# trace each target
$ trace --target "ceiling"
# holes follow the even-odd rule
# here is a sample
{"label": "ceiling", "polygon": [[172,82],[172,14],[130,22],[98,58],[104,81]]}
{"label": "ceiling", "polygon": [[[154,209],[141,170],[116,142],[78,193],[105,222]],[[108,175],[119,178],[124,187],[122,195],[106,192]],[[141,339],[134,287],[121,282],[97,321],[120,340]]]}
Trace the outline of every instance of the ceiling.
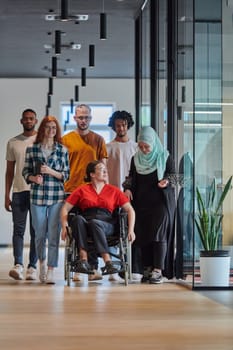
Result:
{"label": "ceiling", "polygon": [[[54,50],[55,40],[55,31],[59,29],[62,33],[61,38],[61,53],[57,58],[57,77],[80,77],[82,66],[87,68],[87,77],[94,78],[129,78],[134,76],[134,19],[144,0],[68,0],[68,13],[70,20],[65,22],[60,20],[61,10],[60,0],[0,0],[0,78],[41,78],[51,76],[52,56],[55,56]],[[99,26],[101,12],[105,12],[107,16],[107,40],[100,40],[100,31]],[[89,45],[95,45],[95,67],[89,68]],[[88,20],[77,23],[77,15],[88,15]],[[81,44],[80,50],[71,48],[73,44]],[[55,18],[55,20],[46,20],[46,14],[48,19]]]}

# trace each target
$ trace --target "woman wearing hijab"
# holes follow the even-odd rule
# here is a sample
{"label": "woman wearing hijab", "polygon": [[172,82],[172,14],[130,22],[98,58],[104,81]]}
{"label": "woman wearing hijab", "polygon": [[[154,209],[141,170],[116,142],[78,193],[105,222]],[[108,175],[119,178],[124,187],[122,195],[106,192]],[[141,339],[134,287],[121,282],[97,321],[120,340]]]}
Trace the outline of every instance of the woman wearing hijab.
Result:
{"label": "woman wearing hijab", "polygon": [[136,240],[136,244],[141,248],[142,262],[144,269],[143,276],[141,282],[148,282],[154,284],[163,283],[163,276],[169,278],[173,278],[173,255],[175,202],[175,196],[174,189],[169,182],[170,175],[175,173],[174,162],[168,152],[163,146],[158,136],[153,128],[148,126],[142,128],[138,135],[138,150],[132,159],[129,175],[123,185],[126,196],[131,199],[136,213],[136,222],[135,226]]}

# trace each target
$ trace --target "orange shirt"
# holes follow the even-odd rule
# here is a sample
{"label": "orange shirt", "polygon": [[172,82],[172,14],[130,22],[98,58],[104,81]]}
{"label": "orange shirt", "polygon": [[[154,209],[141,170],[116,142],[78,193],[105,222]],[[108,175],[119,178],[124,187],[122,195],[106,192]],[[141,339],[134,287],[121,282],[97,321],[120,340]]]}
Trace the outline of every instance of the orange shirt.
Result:
{"label": "orange shirt", "polygon": [[70,176],[69,180],[64,184],[65,192],[69,193],[75,190],[79,185],[84,184],[84,176],[85,178],[87,164],[92,161],[107,158],[107,151],[105,142],[103,137],[92,131],[89,131],[87,135],[81,136],[75,131],[71,131],[71,132],[63,136],[62,141],[63,145],[67,147],[69,154],[70,172]]}

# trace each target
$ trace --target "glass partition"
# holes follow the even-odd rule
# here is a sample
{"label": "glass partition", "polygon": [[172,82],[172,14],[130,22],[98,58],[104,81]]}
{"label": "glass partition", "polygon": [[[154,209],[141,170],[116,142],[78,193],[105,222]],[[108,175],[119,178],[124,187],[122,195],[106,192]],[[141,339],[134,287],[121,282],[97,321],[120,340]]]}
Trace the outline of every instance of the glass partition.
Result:
{"label": "glass partition", "polygon": [[[207,204],[211,194],[216,197],[216,201],[219,199],[225,187],[227,180],[232,173],[232,159],[228,141],[231,139],[232,129],[232,114],[230,115],[229,107],[225,110],[225,102],[227,98],[224,79],[228,79],[229,66],[226,64],[232,56],[232,49],[223,50],[224,42],[230,29],[233,36],[232,26],[227,28],[226,34],[226,19],[224,17],[227,13],[226,9],[227,5],[225,1],[217,0],[205,1],[205,2],[197,0],[195,4],[195,79],[194,83],[195,89],[195,101],[194,108],[195,122],[194,126],[195,178],[195,202],[194,221],[198,218],[198,209],[197,188],[203,200],[209,218],[202,216],[207,226],[207,219],[212,222],[216,219],[216,215],[211,216],[209,207]],[[194,288],[222,288],[230,286],[230,270],[229,270],[226,283],[220,283],[216,280],[211,280],[211,272],[207,271],[208,278],[205,280],[203,269],[204,261],[213,266],[212,258],[206,258],[200,257],[203,246],[198,231],[197,225],[195,225],[194,246]],[[217,241],[217,249],[223,250],[224,246],[230,251],[232,246],[231,217],[232,207],[231,203],[233,195],[231,190],[221,209],[219,216],[223,215],[223,219],[220,227],[220,235]],[[216,275],[223,275],[223,270],[219,267],[223,260],[218,256],[218,263],[214,273]],[[214,180],[216,183],[216,192],[211,192],[211,188]],[[214,202],[210,202],[210,206],[214,206]]]}
{"label": "glass partition", "polygon": [[150,81],[150,0],[146,1],[142,12],[141,19],[141,35],[142,39],[141,46],[141,99],[140,120],[140,126],[144,126],[151,125],[151,103],[150,88],[151,90]]}
{"label": "glass partition", "polygon": [[192,283],[193,271],[193,232],[194,228],[193,221],[193,195],[194,155],[194,117],[193,110],[194,92],[193,88],[194,68],[193,64],[194,46],[193,19],[193,0],[184,1],[178,1],[177,28],[178,32],[177,37],[177,80],[176,84],[177,92],[177,131],[178,135],[177,152],[177,157],[178,161],[177,170],[179,177],[179,182],[177,202],[177,243],[176,266],[176,277],[184,280],[189,283]]}
{"label": "glass partition", "polygon": [[[177,201],[176,242],[175,250],[176,256],[176,278],[195,288],[210,288],[204,283],[200,273],[200,252],[204,248],[199,237],[195,221],[198,212],[197,199],[197,187],[204,201],[208,198],[212,182],[216,181],[216,194],[217,200],[224,191],[228,179],[233,173],[233,158],[231,154],[233,149],[233,28],[232,24],[233,12],[233,1],[215,0],[175,0],[175,16],[167,17],[171,0],[164,1],[157,0],[153,2],[147,0],[141,12],[141,34],[140,38],[141,56],[141,70],[140,83],[141,93],[140,110],[141,116],[143,111],[144,119],[139,122],[146,126],[153,121],[161,139],[167,147],[168,137],[170,142],[174,142],[175,158],[177,162],[177,179],[176,183]],[[233,189],[232,187],[224,201],[219,216],[223,215],[220,227],[220,234],[217,247],[230,253],[230,268],[227,278],[230,285],[222,286],[212,285],[211,288],[233,288]],[[169,20],[175,21],[175,29],[177,33],[175,40],[176,57],[172,57],[175,68],[172,80],[168,78],[168,26]],[[173,116],[175,125],[175,135],[168,134],[167,114],[169,98],[167,91],[170,84],[174,84],[175,111]],[[150,20],[157,20],[152,34],[150,28]],[[151,73],[153,63],[156,67],[155,78]],[[149,95],[155,86],[156,97]],[[150,116],[150,110],[155,111],[155,115]],[[155,40],[150,41],[154,34]]]}

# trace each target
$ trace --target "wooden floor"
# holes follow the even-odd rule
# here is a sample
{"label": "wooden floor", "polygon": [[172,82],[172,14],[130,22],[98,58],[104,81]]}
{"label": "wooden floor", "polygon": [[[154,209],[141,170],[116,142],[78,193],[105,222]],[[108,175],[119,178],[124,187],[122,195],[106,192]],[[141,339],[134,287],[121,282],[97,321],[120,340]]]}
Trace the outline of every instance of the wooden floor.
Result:
{"label": "wooden floor", "polygon": [[38,282],[14,281],[8,277],[8,271],[12,264],[12,248],[0,248],[0,350],[22,350],[20,349],[45,350],[73,350],[99,349],[104,350],[159,349],[174,350],[186,349],[233,350],[233,309],[225,306],[198,293],[173,282],[169,282],[159,285],[143,285],[136,283],[131,283],[127,287],[118,282],[110,283],[106,277],[103,281],[88,283],[86,279],[81,283],[67,287],[63,280],[63,248],[60,253],[60,267],[56,270],[57,284],[53,286],[49,285],[42,285]]}

